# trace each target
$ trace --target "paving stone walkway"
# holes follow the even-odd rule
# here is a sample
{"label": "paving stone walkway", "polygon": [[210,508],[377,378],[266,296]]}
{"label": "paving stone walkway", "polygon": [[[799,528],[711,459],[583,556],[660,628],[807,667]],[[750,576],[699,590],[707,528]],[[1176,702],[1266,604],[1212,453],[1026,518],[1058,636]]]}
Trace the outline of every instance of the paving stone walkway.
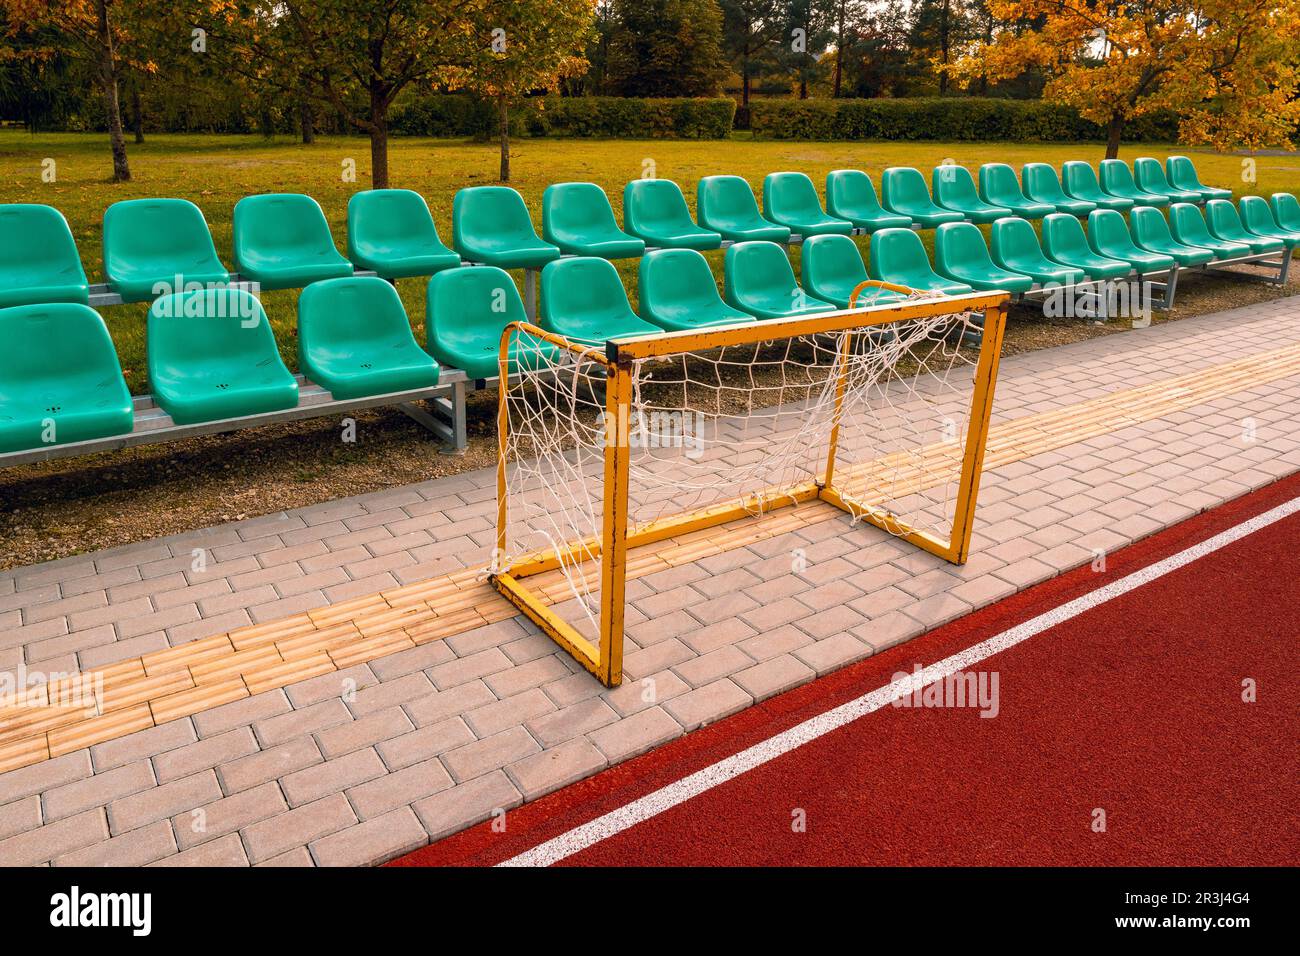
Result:
{"label": "paving stone walkway", "polygon": [[[333,865],[377,863],[530,800],[817,676],[879,651],[1300,468],[1300,376],[1252,372],[1235,391],[1120,423],[1068,445],[994,467],[984,475],[971,561],[959,569],[838,515],[630,582],[625,686],[607,692],[522,618],[513,617],[0,773],[0,864]],[[488,470],[0,573],[0,676],[92,671],[251,625],[273,622],[484,563],[494,541],[495,474]],[[1284,354],[1300,327],[1300,300],[1294,298],[1006,358],[997,390],[995,424],[1125,392],[1151,402],[1155,385],[1270,353]],[[789,555],[801,548],[808,566],[794,575]],[[0,722],[0,761],[11,736]]]}

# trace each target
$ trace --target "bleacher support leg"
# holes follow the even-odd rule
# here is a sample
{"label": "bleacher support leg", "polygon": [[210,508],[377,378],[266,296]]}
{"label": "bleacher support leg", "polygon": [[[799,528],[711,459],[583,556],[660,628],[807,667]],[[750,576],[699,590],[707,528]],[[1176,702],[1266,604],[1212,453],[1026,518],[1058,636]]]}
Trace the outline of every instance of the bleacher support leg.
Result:
{"label": "bleacher support leg", "polygon": [[1165,294],[1163,308],[1166,312],[1173,308],[1178,279],[1180,274],[1179,269],[1176,264],[1168,274],[1165,286]]}
{"label": "bleacher support leg", "polygon": [[396,406],[403,413],[443,440],[443,452],[449,454],[463,454],[467,448],[467,390],[465,382],[456,382],[451,385],[451,396],[440,396],[431,400],[432,412],[414,403],[401,403]]}
{"label": "bleacher support leg", "polygon": [[530,321],[536,321],[537,317],[537,270],[525,268],[525,309]]}
{"label": "bleacher support leg", "polygon": [[458,382],[453,385],[451,401],[452,411],[453,448],[456,453],[464,453],[467,449],[467,394],[466,383]]}

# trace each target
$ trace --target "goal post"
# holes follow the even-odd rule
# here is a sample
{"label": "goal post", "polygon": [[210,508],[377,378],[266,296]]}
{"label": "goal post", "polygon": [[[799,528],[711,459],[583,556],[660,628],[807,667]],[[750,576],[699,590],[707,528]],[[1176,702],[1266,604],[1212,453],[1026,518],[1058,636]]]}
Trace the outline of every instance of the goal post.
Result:
{"label": "goal post", "polygon": [[[490,579],[497,589],[607,687],[621,683],[628,580],[686,558],[720,525],[820,501],[954,564],[967,560],[1009,297],[1000,292],[940,298],[912,296],[902,301],[806,316],[616,339],[600,348],[515,322],[502,335],[499,359],[497,534]],[[885,284],[870,281],[854,293],[869,293]]]}

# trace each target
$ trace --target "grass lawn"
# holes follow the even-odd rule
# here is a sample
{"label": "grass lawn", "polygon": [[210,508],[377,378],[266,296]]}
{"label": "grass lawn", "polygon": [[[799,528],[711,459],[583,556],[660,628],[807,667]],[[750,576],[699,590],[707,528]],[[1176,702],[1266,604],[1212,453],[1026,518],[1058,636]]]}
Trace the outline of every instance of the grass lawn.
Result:
{"label": "grass lawn", "polygon": [[[326,418],[0,471],[0,569],[451,474],[495,463],[495,391],[471,396],[469,453],[460,458],[439,455],[427,433],[394,409],[358,413],[356,443],[342,443],[337,419]],[[39,202],[60,208],[72,227],[92,283],[102,281],[100,240],[103,210],[114,201],[144,197],[184,197],[200,205],[212,230],[218,252],[229,267],[233,205],[243,196],[261,192],[305,192],[320,201],[340,249],[344,248],[347,198],[369,184],[369,142],[360,138],[327,138],[308,148],[290,140],[223,136],[151,136],[143,146],[128,145],[135,181],[121,185],[106,180],[111,167],[106,136],[76,134],[35,135],[0,130],[0,203]],[[768,142],[740,139],[708,142],[519,139],[512,153],[513,185],[524,195],[539,230],[541,193],[552,182],[590,180],[603,186],[620,216],[623,185],[653,165],[655,175],[679,182],[693,207],[697,179],[717,172],[743,175],[758,192],[767,172],[800,169],[821,186],[828,170],[863,168],[877,181],[886,166],[911,165],[926,171],[948,158],[973,169],[988,161],[1061,163],[1068,159],[1101,160],[1101,145]],[[390,144],[391,183],[423,194],[447,243],[453,194],[467,185],[494,183],[498,165],[497,147],[468,141],[397,139]],[[1204,183],[1233,188],[1238,194],[1300,191],[1300,156],[1258,156],[1254,183],[1243,181],[1243,156],[1197,153],[1196,162]],[[1194,277],[1180,282],[1177,310],[1156,322],[1258,302],[1288,293],[1270,286]],[[1004,355],[1123,330],[1126,320],[1095,326],[1076,320],[1049,320],[1032,310],[1013,310]],[[132,391],[147,391],[144,331],[144,305],[103,308]],[[264,302],[287,365],[296,368],[295,291],[264,293]],[[424,280],[408,278],[398,285],[419,341],[424,341]],[[1124,148],[1123,158],[1185,151],[1176,147],[1147,144]],[[618,264],[635,305],[636,261]],[[55,160],[56,182],[42,182],[42,162]],[[345,160],[355,160],[356,182],[342,181]],[[720,282],[722,251],[706,253]]]}
{"label": "grass lawn", "polygon": [[[346,245],[346,205],[351,194],[369,187],[369,147],[365,138],[327,137],[308,147],[286,138],[268,141],[258,136],[158,135],[128,147],[134,180],[127,184],[111,184],[107,137],[87,134],[29,134],[10,130],[0,132],[0,202],[36,202],[56,206],[68,219],[92,282],[102,281],[101,226],[104,209],[117,200],[146,197],[183,197],[196,203],[205,213],[220,256],[231,267],[231,220],[235,203],[246,194],[301,191],[314,197],[324,209],[341,251]],[[525,197],[540,233],[542,192],[551,182],[592,181],[604,187],[620,219],[623,186],[651,167],[657,177],[678,181],[693,208],[695,183],[705,175],[728,173],[744,176],[760,197],[763,177],[772,171],[803,170],[822,188],[827,171],[839,168],[864,168],[878,185],[880,172],[890,166],[914,166],[925,172],[948,158],[973,170],[985,162],[1046,162],[1058,167],[1068,159],[1101,160],[1102,146],[989,143],[712,141],[519,139],[512,150],[513,185]],[[497,182],[497,146],[469,141],[402,138],[391,141],[390,174],[392,185],[416,190],[426,198],[444,240],[450,245],[452,198],[460,187]],[[1204,153],[1195,157],[1203,181],[1245,193],[1300,192],[1300,156],[1261,157],[1256,160],[1256,183],[1243,182],[1242,156]],[[103,308],[132,392],[147,392],[144,328],[144,305]],[[296,369],[296,290],[264,293],[264,304],[287,365]],[[419,341],[424,341],[424,279],[408,279],[398,285]],[[1143,144],[1124,149],[1123,158],[1186,151],[1175,146]],[[637,262],[617,263],[635,307]],[[56,182],[42,182],[42,162],[55,160]],[[722,251],[706,253],[721,282]],[[342,180],[346,161],[355,161],[356,182]],[[921,237],[931,247],[932,232]]]}

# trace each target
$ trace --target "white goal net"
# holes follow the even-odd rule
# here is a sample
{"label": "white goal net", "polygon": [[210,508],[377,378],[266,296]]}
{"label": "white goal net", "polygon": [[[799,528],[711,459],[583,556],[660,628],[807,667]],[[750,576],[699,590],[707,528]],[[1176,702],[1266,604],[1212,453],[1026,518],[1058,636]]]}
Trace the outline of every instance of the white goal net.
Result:
{"label": "white goal net", "polygon": [[[548,565],[528,581],[531,592],[591,642],[600,634],[601,540],[607,520],[621,522],[628,536],[627,578],[665,568],[663,549],[697,542],[707,554],[712,524],[827,498],[853,516],[915,541],[954,560],[964,560],[959,493],[970,468],[969,441],[983,442],[983,429],[971,427],[981,364],[980,314],[936,311],[933,299],[920,299],[914,316],[904,307],[895,321],[754,341],[732,341],[727,334],[683,339],[684,350],[625,362],[625,395],[610,404],[607,391],[613,367],[605,349],[545,342],[524,328],[508,333],[523,371],[501,387],[505,520],[492,570],[502,574],[542,556]],[[616,484],[613,467],[626,484],[626,505],[607,509],[606,490]],[[609,456],[619,414],[626,417],[626,456]],[[851,326],[854,313],[840,314]]]}

